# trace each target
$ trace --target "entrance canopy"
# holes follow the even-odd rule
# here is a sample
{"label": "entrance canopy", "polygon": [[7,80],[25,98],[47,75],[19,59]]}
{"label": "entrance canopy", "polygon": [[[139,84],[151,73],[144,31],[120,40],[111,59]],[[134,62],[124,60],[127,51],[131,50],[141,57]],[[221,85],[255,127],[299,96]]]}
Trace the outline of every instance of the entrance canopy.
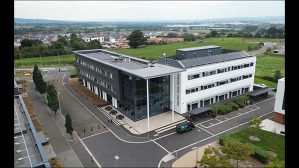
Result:
{"label": "entrance canopy", "polygon": [[209,111],[211,108],[209,107],[203,107],[199,108],[192,110],[187,113],[190,113],[192,115],[194,115]]}

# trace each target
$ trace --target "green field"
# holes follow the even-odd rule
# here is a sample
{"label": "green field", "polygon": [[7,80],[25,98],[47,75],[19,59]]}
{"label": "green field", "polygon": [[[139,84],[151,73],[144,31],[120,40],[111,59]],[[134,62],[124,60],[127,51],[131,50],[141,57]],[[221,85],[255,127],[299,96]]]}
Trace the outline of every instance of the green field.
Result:
{"label": "green field", "polygon": [[280,70],[283,77],[284,75],[285,77],[285,57],[283,56],[272,55],[268,54],[270,55],[259,55],[256,57],[257,59],[256,69],[255,76],[259,77],[266,76],[273,77],[276,70]]}
{"label": "green field", "polygon": [[255,137],[256,135],[259,139],[260,137],[260,141],[253,141],[249,139],[249,136],[251,136],[254,134],[247,128],[244,129],[238,132],[234,133],[230,135],[229,136],[243,143],[251,143],[262,148],[267,151],[273,151],[277,154],[277,158],[284,161],[285,159],[285,137],[281,135],[279,135],[275,133],[262,130],[259,130],[255,131]]}
{"label": "green field", "polygon": [[150,46],[144,47],[146,48],[128,49],[113,49],[110,51],[116,52],[122,54],[134,56],[140,58],[144,57],[144,58],[148,59],[153,58],[157,60],[161,56],[162,56],[164,52],[167,56],[171,56],[176,54],[176,49],[194,47],[213,45],[220,46],[225,49],[231,49],[248,51],[248,46],[250,46],[253,48],[257,45],[254,43],[249,43],[249,41],[245,39],[244,38],[244,42],[241,38],[223,38],[223,42],[221,38],[209,38],[204,40],[206,41],[204,42],[181,42],[171,43],[167,45]]}
{"label": "green field", "polygon": [[73,64],[75,60],[75,58],[74,54],[70,54],[68,55],[60,55],[59,57],[57,56],[39,57],[29,58],[24,59],[14,60],[14,62],[17,68],[22,68],[22,61],[23,63],[23,67],[32,67],[36,64],[40,67],[42,62],[42,66],[48,66],[46,67],[55,66],[59,65],[59,58],[60,60],[60,65],[66,65]]}

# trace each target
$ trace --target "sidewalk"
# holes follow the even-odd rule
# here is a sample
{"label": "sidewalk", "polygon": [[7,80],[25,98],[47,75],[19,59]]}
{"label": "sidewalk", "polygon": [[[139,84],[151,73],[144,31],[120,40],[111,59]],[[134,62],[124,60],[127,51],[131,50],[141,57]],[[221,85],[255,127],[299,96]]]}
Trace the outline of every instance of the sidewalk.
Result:
{"label": "sidewalk", "polygon": [[215,141],[211,143],[200,147],[200,148],[196,150],[193,150],[187,153],[181,157],[176,160],[172,165],[172,167],[195,167],[196,165],[195,166],[196,160],[195,162],[196,154],[197,150],[198,150],[198,155],[197,160],[200,161],[204,153],[205,148],[208,148],[208,145],[211,145],[211,147],[215,147],[217,150],[219,147],[218,142]]}

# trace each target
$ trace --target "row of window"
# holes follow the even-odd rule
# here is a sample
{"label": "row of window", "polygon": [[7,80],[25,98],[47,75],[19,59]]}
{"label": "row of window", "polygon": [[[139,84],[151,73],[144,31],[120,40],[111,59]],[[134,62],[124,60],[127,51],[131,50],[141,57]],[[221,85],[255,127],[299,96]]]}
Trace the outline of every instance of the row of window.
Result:
{"label": "row of window", "polygon": [[103,69],[90,64],[85,62],[78,59],[77,58],[77,62],[86,67],[90,68],[90,69],[102,74],[103,75],[104,75],[112,79],[114,78],[112,73],[108,72],[108,71]]}
{"label": "row of window", "polygon": [[115,92],[115,90],[113,86],[95,77],[84,71],[80,69],[79,70],[78,69],[79,73],[88,78],[96,82],[102,86],[112,91],[113,92]]}
{"label": "row of window", "polygon": [[243,68],[249,67],[254,65],[254,63],[252,62],[250,63],[248,63],[240,65],[233,66],[222,68],[215,70],[208,71],[200,73],[189,75],[188,76],[188,80],[196,79],[202,77],[204,77],[217,74],[226,72],[236,70]]}
{"label": "row of window", "polygon": [[249,92],[249,86],[245,87],[244,87],[240,89],[239,89],[224,93],[218,95],[203,99],[197,102],[188,103],[187,106],[187,111],[189,111],[202,107],[207,106],[211,104],[216,103],[220,101],[222,101],[232,97],[238,96],[243,94]]}
{"label": "row of window", "polygon": [[228,79],[216,82],[215,82],[208,84],[193,88],[187,89],[186,90],[186,94],[188,94],[196,92],[207,89],[214,87],[223,85],[229,83],[244,79],[246,79],[252,77],[252,74],[247,74],[249,75],[244,75]]}

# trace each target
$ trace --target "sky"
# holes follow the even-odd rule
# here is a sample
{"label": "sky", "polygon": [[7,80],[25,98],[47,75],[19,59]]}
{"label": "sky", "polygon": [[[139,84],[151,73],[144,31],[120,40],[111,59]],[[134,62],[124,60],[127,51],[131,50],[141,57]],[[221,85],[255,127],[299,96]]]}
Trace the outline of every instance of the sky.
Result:
{"label": "sky", "polygon": [[224,1],[215,1],[209,0],[211,1],[14,1],[14,18],[41,19],[62,20],[77,21],[153,21],[176,20],[194,20],[219,18],[236,17],[254,17],[277,16],[285,16],[285,1]]}

